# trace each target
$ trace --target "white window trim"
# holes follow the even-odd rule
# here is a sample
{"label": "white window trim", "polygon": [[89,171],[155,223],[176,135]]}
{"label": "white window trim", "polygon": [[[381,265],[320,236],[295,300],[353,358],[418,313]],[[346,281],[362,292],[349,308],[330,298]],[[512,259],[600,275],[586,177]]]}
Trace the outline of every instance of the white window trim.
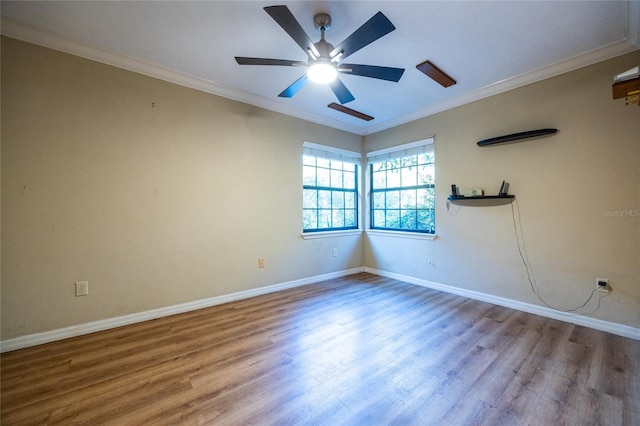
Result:
{"label": "white window trim", "polygon": [[319,144],[311,142],[303,141],[303,152],[306,150],[316,151],[316,155],[329,154],[328,156],[329,158],[344,157],[343,161],[351,161],[360,166],[362,154],[361,153]]}
{"label": "white window trim", "polygon": [[395,231],[389,230],[371,229],[367,229],[366,232],[367,235],[379,236],[397,238],[404,238],[424,240],[434,240],[437,238],[437,234],[421,233],[417,232]]}
{"label": "white window trim", "polygon": [[381,156],[393,153],[398,153],[398,156],[404,156],[406,151],[407,151],[429,145],[435,145],[435,139],[433,135],[424,139],[399,145],[370,152],[366,154],[368,164],[373,157]]}
{"label": "white window trim", "polygon": [[363,229],[352,229],[348,230],[324,231],[319,231],[303,233],[301,235],[302,238],[306,240],[325,238],[340,237],[344,237],[363,234]]}

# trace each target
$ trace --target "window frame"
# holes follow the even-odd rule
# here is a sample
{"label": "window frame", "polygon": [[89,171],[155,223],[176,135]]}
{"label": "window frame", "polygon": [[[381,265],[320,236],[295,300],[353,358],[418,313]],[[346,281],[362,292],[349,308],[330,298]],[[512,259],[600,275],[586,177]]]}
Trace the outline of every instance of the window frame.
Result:
{"label": "window frame", "polygon": [[[366,181],[368,198],[367,233],[412,238],[434,239],[436,236],[436,192],[435,169],[436,165],[435,156],[435,140],[433,136],[424,139],[367,153]],[[374,218],[375,210],[382,210],[380,209],[374,209],[374,198],[376,193],[395,191],[401,191],[404,190],[426,189],[433,192],[433,208],[431,209],[431,216],[433,223],[433,228],[424,230],[379,226],[375,226]],[[431,153],[434,155],[433,164],[434,170],[432,183],[411,185],[380,189],[374,189],[373,165],[380,162],[395,159],[399,159],[422,153]],[[416,202],[414,208],[416,212],[419,210]],[[388,209],[385,204],[385,211]]]}
{"label": "window frame", "polygon": [[[310,238],[326,236],[332,236],[340,234],[347,234],[359,233],[362,231],[360,218],[361,210],[360,195],[361,153],[346,150],[309,142],[303,142],[302,165],[301,170],[303,174],[302,179],[302,234],[303,238]],[[332,217],[334,210],[354,210],[355,225],[325,228],[304,228],[304,212],[310,208],[305,207],[305,190],[331,191],[331,203],[333,203],[333,197],[334,193],[353,193],[354,209],[343,207],[335,209],[331,205]],[[320,158],[353,164],[354,188],[350,188],[338,187],[322,185],[311,185],[305,184],[304,173],[305,167],[304,156],[313,156]],[[319,211],[322,207],[316,206],[314,210]],[[318,166],[316,163],[315,167],[317,172]],[[336,170],[329,167],[329,170]],[[319,167],[323,169],[326,167]]]}

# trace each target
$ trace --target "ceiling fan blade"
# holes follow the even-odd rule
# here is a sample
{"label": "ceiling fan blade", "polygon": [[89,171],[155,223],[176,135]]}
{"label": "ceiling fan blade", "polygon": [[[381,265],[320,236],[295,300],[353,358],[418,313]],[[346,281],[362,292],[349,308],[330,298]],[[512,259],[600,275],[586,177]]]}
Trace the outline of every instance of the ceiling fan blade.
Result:
{"label": "ceiling fan blade", "polygon": [[333,82],[330,83],[330,87],[342,105],[343,104],[353,101],[355,98],[343,83],[340,79],[336,78]]}
{"label": "ceiling fan blade", "polygon": [[385,67],[355,64],[346,64],[342,63],[338,70],[346,74],[361,76],[385,80],[389,81],[398,82],[402,76],[405,70],[402,68]]}
{"label": "ceiling fan blade", "polygon": [[299,61],[286,60],[278,59],[256,58],[244,57],[235,57],[237,63],[241,65],[265,65],[288,66],[306,66],[307,64],[303,62]]}
{"label": "ceiling fan blade", "polygon": [[305,74],[298,79],[277,96],[282,97],[290,98],[294,96],[297,92],[303,88],[307,81],[307,75]]}
{"label": "ceiling fan blade", "polygon": [[330,53],[331,59],[341,52],[340,61],[369,44],[387,34],[396,28],[382,12],[379,12],[375,15],[349,36]]}
{"label": "ceiling fan blade", "polygon": [[317,51],[313,43],[299,23],[290,11],[287,6],[282,5],[280,6],[272,6],[264,7],[264,9],[308,55],[309,48],[316,53]]}
{"label": "ceiling fan blade", "polygon": [[338,111],[366,121],[370,121],[374,119],[374,117],[368,115],[363,113],[333,102],[333,103],[329,104],[328,107]]}

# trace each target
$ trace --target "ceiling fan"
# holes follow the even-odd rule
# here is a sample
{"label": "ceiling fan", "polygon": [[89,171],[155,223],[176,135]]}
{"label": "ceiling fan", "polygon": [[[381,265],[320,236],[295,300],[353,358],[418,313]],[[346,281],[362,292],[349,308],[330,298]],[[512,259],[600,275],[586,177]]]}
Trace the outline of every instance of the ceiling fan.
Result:
{"label": "ceiling fan", "polygon": [[321,33],[321,39],[317,43],[313,43],[286,5],[265,7],[264,9],[308,55],[308,62],[289,60],[244,57],[234,57],[239,65],[269,65],[306,67],[306,73],[281,92],[278,96],[290,98],[303,88],[308,79],[320,83],[328,84],[342,105],[356,99],[337,76],[342,73],[398,82],[404,72],[404,68],[399,68],[343,63],[342,61],[352,54],[392,31],[396,28],[382,12],[377,13],[336,47],[325,41],[325,31],[331,27],[331,18],[328,14],[322,13],[314,15],[314,25]]}

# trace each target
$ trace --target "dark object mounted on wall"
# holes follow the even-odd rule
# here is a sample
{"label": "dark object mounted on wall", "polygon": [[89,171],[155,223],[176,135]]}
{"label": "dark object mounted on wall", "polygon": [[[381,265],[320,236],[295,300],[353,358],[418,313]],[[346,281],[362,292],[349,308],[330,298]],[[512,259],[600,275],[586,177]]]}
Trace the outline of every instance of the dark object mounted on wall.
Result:
{"label": "dark object mounted on wall", "polygon": [[552,128],[548,128],[544,129],[540,129],[506,135],[483,140],[477,142],[477,145],[482,147],[485,146],[516,142],[532,138],[538,138],[555,134],[559,130]]}

